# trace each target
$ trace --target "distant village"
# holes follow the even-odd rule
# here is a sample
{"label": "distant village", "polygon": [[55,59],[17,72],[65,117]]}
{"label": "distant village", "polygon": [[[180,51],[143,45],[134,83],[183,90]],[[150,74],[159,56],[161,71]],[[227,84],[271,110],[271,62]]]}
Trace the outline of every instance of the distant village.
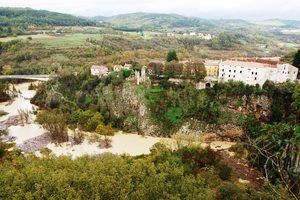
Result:
{"label": "distant village", "polygon": [[189,37],[187,36],[193,37],[197,37],[203,40],[211,40],[217,36],[215,36],[209,33],[204,33],[191,31],[189,32],[180,33],[170,32],[169,32],[165,34],[169,37],[178,36],[184,36]]}
{"label": "distant village", "polygon": [[[202,80],[196,84],[196,89],[202,89],[213,86],[216,82],[225,82],[230,80],[237,81],[241,81],[249,85],[257,85],[262,86],[267,80],[271,81],[275,83],[282,83],[288,81],[297,81],[298,69],[290,64],[281,62],[279,58],[250,58],[244,59],[220,60],[205,60],[204,65],[206,72],[206,77]],[[91,74],[98,77],[103,78],[108,77],[110,73],[114,72],[118,72],[122,70],[132,70],[131,76],[127,79],[135,80],[138,85],[150,79],[149,77],[154,75],[153,72],[152,66],[149,62],[148,66],[143,66],[138,70],[134,69],[132,64],[126,63],[122,65],[115,65],[111,70],[108,66],[102,65],[93,65],[91,68]],[[178,84],[182,83],[183,79],[179,77],[174,78],[170,78],[169,81]],[[183,68],[188,61],[183,61],[185,62],[179,62],[182,64]],[[158,63],[162,65],[164,63]],[[162,77],[164,75],[159,75]]]}

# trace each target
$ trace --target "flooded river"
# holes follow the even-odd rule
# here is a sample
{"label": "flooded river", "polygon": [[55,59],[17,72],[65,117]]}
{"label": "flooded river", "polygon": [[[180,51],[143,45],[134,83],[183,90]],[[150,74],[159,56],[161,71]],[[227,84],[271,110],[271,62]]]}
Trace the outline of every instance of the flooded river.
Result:
{"label": "flooded river", "polygon": [[[68,142],[58,145],[52,143],[46,135],[47,131],[40,125],[35,122],[35,116],[32,111],[39,109],[38,107],[30,103],[30,99],[34,96],[36,92],[28,89],[30,83],[22,83],[14,86],[19,93],[16,98],[14,98],[12,102],[6,102],[0,103],[0,110],[7,112],[9,114],[0,117],[0,121],[4,121],[19,115],[18,110],[26,110],[31,112],[29,123],[22,125],[13,125],[8,127],[9,135],[16,144],[16,148],[26,149],[26,152],[34,151],[37,155],[41,155],[38,150],[41,148],[47,148],[51,150],[53,154],[57,156],[68,155],[74,158],[85,155],[94,155],[109,152],[115,154],[125,154],[135,156],[145,154],[149,154],[151,147],[156,143],[161,142],[171,144],[175,141],[170,139],[146,136],[142,136],[135,134],[125,134],[121,132],[117,132],[115,136],[111,137],[112,142],[111,145],[113,146],[107,149],[99,148],[99,143],[92,143],[87,139],[84,140],[82,144],[74,145],[70,142]],[[202,144],[206,146],[210,145],[212,149],[216,150],[227,149],[235,143],[221,142],[214,142],[210,144]],[[38,84],[40,82],[34,82],[34,84]],[[71,129],[68,134],[72,134]],[[95,133],[86,133],[90,135]]]}
{"label": "flooded river", "polygon": [[[53,151],[51,152],[57,156],[64,155],[69,155],[75,158],[79,156],[86,155],[93,155],[102,153],[106,152],[110,152],[116,154],[126,154],[134,156],[139,155],[146,154],[150,154],[150,149],[153,145],[161,140],[161,138],[151,137],[144,137],[139,135],[133,134],[129,134],[117,133],[115,136],[111,137],[112,143],[112,147],[107,149],[99,148],[97,143],[90,143],[86,138],[81,145],[73,145],[69,142],[58,145],[52,143],[48,143],[45,147]],[[7,112],[8,114],[4,116],[0,117],[0,121],[3,121],[9,119],[9,117],[18,116],[18,110],[27,110],[31,112],[39,108],[38,107],[30,103],[30,99],[34,96],[36,92],[28,89],[30,83],[24,83],[15,85],[14,85],[15,89],[20,92],[16,98],[11,102],[6,102],[0,103],[0,110]],[[34,123],[35,115],[32,113],[30,115],[30,123],[23,125],[13,125],[8,128],[9,136],[16,138],[14,141],[18,147],[19,146],[30,145],[29,141],[33,140],[39,136],[41,136],[47,132],[41,125]],[[38,82],[33,83],[38,85]]]}

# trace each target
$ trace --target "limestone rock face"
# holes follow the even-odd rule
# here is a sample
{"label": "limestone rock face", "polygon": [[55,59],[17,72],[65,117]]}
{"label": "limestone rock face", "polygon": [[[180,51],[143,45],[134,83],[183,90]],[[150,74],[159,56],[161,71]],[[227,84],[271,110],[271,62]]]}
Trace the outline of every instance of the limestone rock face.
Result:
{"label": "limestone rock face", "polygon": [[138,87],[134,84],[126,83],[120,88],[113,88],[114,92],[110,91],[106,91],[112,95],[106,94],[106,96],[110,96],[109,101],[110,115],[114,118],[119,118],[124,120],[122,125],[125,131],[135,132],[134,131],[147,135],[158,135],[159,128],[151,121],[150,117],[150,113],[145,103],[144,94],[144,90],[138,90]]}
{"label": "limestone rock face", "polygon": [[250,109],[254,111],[255,115],[256,118],[263,121],[269,121],[270,119],[271,107],[272,101],[266,96],[259,96],[257,97],[251,97],[250,104]]}
{"label": "limestone rock face", "polygon": [[238,107],[238,109],[237,110],[245,114],[254,114],[257,119],[263,121],[268,121],[270,120],[271,108],[272,100],[266,96],[262,95],[260,96],[252,96],[248,98],[245,95],[242,99],[242,105]]}

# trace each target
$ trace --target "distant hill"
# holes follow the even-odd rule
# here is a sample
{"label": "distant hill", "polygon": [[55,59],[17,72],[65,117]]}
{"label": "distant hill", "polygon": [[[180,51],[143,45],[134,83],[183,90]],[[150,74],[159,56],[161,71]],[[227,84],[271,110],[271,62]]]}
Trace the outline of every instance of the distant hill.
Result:
{"label": "distant hill", "polygon": [[286,28],[300,28],[300,21],[294,20],[275,19],[271,19],[267,20],[256,22],[256,24],[260,24],[261,25],[277,27]]}
{"label": "distant hill", "polygon": [[240,30],[252,28],[252,29],[256,29],[258,25],[239,19],[222,19],[218,20],[197,18],[198,17],[186,17],[181,15],[175,14],[167,14],[149,13],[137,12],[139,13],[122,14],[109,17],[105,17],[99,16],[91,18],[98,21],[104,21],[109,23],[113,26],[119,28],[137,29],[150,30],[175,29],[192,29],[200,31],[216,31],[218,32],[223,31]]}
{"label": "distant hill", "polygon": [[32,25],[41,26],[50,26],[48,25],[55,26],[92,26],[97,23],[91,20],[73,16],[73,15],[59,13],[42,10],[36,10],[29,8],[12,8],[0,7],[0,27],[11,26],[19,26],[24,27]]}
{"label": "distant hill", "polygon": [[94,16],[96,17],[91,17],[91,19],[98,21],[104,21],[109,17],[101,16]]}
{"label": "distant hill", "polygon": [[175,14],[168,14],[148,13],[144,13],[138,12],[140,13],[123,14],[110,17],[95,17],[92,19],[102,20],[110,23],[116,27],[125,27],[141,29],[150,30],[148,29],[155,30],[167,28],[182,28],[187,27],[208,28],[214,25],[208,20],[197,18],[191,18]]}

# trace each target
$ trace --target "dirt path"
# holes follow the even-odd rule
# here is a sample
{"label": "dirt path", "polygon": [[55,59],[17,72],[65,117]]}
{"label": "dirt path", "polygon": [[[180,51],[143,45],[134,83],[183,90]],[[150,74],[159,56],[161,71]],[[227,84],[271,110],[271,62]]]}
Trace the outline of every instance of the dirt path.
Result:
{"label": "dirt path", "polygon": [[258,189],[262,187],[264,184],[264,179],[261,174],[258,170],[248,165],[248,164],[247,160],[233,157],[232,155],[231,157],[227,151],[218,151],[217,153],[220,157],[222,162],[231,168],[233,173],[241,179],[244,180],[249,181],[249,185],[253,187]]}

